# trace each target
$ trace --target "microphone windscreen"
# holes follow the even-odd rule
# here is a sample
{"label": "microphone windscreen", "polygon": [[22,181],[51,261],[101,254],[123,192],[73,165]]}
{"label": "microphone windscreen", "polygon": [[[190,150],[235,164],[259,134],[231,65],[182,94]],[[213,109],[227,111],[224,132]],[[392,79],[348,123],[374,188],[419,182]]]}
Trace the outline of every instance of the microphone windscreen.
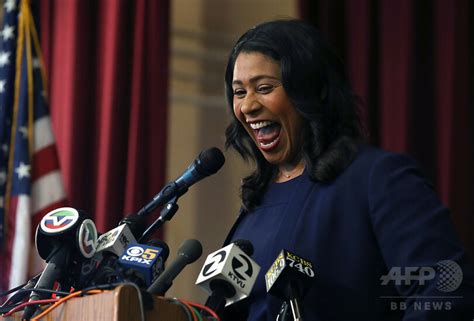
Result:
{"label": "microphone windscreen", "polygon": [[216,173],[223,165],[225,161],[225,158],[222,152],[216,147],[212,147],[212,148],[202,151],[199,155],[195,163],[197,171],[207,176]]}
{"label": "microphone windscreen", "polygon": [[236,244],[241,250],[249,256],[252,256],[254,252],[254,248],[252,244],[249,240],[239,239],[235,240],[232,243]]}
{"label": "microphone windscreen", "polygon": [[193,263],[195,261],[202,255],[202,251],[203,251],[201,243],[197,240],[193,239],[188,239],[183,242],[180,246],[178,250],[178,255],[184,256],[187,260],[187,264]]}

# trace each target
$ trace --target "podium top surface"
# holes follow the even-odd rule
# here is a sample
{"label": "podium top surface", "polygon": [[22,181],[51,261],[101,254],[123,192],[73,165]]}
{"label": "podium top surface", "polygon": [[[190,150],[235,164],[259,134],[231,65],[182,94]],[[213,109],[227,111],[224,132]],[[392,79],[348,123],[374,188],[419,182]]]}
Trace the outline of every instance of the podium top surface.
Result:
{"label": "podium top surface", "polygon": [[[142,317],[141,306],[139,294],[136,288],[130,285],[125,285],[117,287],[113,290],[97,294],[74,298],[62,304],[41,319],[41,321],[120,321],[141,321]],[[153,309],[145,311],[145,321],[188,321],[185,313],[179,305],[168,302],[168,300],[162,297],[153,296]],[[16,313],[11,317],[3,319],[8,320],[20,321],[23,313]]]}

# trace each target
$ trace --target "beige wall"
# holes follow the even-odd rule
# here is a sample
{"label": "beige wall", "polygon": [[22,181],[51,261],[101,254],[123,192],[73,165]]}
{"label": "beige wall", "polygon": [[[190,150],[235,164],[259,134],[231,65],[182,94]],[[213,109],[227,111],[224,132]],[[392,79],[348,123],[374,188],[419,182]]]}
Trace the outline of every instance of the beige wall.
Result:
{"label": "beige wall", "polygon": [[[201,150],[214,146],[224,151],[224,133],[229,117],[223,93],[223,76],[227,56],[234,42],[243,32],[259,22],[284,17],[292,17],[296,15],[295,0],[172,0],[172,15],[170,101],[167,175],[170,180],[178,176],[189,164]],[[242,176],[249,171],[249,167],[240,160],[235,153],[225,151],[226,161],[224,166],[217,174],[202,181],[194,186],[179,201],[180,209],[174,218],[165,225],[165,241],[170,245],[170,262],[174,259],[177,250],[182,241],[191,238],[199,239],[203,246],[203,255],[199,261],[189,266],[180,274],[167,295],[202,302],[208,296],[193,284],[207,255],[220,248],[227,233],[235,219],[239,207],[238,190]]]}

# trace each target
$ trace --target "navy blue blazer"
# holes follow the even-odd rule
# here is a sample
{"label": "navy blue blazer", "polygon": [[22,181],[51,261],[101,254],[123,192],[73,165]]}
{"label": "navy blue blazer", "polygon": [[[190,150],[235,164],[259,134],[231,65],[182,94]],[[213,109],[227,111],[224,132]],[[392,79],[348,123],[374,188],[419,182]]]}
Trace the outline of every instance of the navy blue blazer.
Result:
{"label": "navy blue blazer", "polygon": [[[302,312],[305,320],[359,320],[363,321],[404,320],[474,320],[474,277],[452,223],[448,209],[443,206],[413,160],[406,156],[362,145],[355,160],[329,185],[311,181],[307,173],[283,185],[272,183],[260,206],[251,213],[242,210],[225,243],[238,239],[249,239],[256,249],[253,257],[262,268],[250,297],[227,309],[226,320],[274,320],[283,301],[266,294],[264,275],[283,248],[311,261],[315,266],[316,277],[304,299]],[[433,279],[421,283],[408,277],[435,271]]]}

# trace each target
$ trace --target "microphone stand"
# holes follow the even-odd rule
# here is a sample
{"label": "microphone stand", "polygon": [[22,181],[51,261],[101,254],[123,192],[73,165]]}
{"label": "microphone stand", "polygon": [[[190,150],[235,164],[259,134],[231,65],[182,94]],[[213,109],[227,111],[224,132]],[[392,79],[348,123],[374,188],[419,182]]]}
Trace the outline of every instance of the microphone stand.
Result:
{"label": "microphone stand", "polygon": [[178,211],[179,207],[177,204],[178,196],[174,196],[160,211],[160,216],[149,226],[138,240],[140,243],[146,240],[159,228],[167,221],[171,220],[174,215]]}
{"label": "microphone stand", "polygon": [[303,319],[301,315],[299,306],[298,301],[296,298],[293,298],[289,300],[293,316],[293,320],[296,321],[303,321]]}

